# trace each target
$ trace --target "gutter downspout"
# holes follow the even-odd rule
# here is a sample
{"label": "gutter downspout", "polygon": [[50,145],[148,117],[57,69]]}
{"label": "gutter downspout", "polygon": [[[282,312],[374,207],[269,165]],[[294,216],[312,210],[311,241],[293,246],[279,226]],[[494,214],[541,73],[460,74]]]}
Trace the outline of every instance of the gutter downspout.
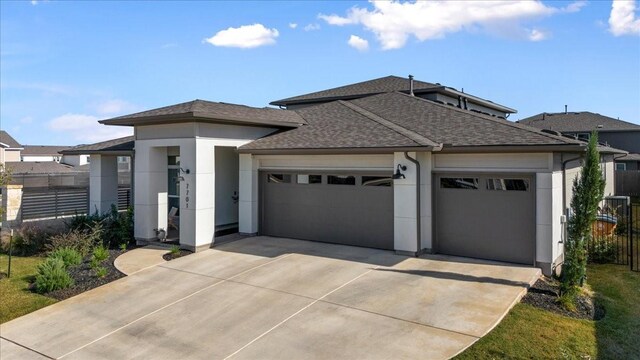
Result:
{"label": "gutter downspout", "polygon": [[409,156],[407,151],[405,151],[404,155],[406,159],[415,164],[416,168],[416,232],[417,230],[416,241],[417,249],[415,255],[417,258],[421,252],[421,206],[420,187],[421,183],[420,174],[421,170],[419,161]]}
{"label": "gutter downspout", "polygon": [[568,219],[569,215],[567,209],[566,202],[566,190],[567,186],[566,181],[566,165],[570,162],[583,159],[583,157],[581,154],[580,156],[562,161],[562,166],[561,164],[562,172],[562,185],[563,183],[562,192],[562,197],[563,213],[565,217],[565,221],[563,225],[561,244],[562,242],[563,246],[563,261],[557,264],[552,264],[552,274],[556,273],[556,269],[564,263],[564,245],[567,238],[567,233]]}

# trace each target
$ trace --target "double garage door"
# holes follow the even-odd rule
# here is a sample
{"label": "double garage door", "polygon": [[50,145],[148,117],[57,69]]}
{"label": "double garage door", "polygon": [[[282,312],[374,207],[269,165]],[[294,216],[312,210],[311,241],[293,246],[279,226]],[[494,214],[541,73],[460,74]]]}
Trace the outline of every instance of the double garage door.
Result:
{"label": "double garage door", "polygon": [[393,220],[393,185],[390,173],[362,173],[356,172],[334,173],[312,172],[270,172],[264,171],[260,173],[261,192],[261,233],[266,235],[385,249],[393,249]]}
{"label": "double garage door", "polygon": [[434,179],[435,203],[436,249],[439,253],[533,265],[535,254],[535,188],[532,175],[494,174],[437,174]]}
{"label": "double garage door", "polygon": [[[360,173],[356,172],[334,173],[299,171],[284,172],[263,170],[260,174],[260,232],[265,235],[385,249],[394,249],[393,183],[390,173]],[[434,238],[434,250],[439,253],[532,265],[535,255],[535,188],[532,175],[478,174],[436,174],[434,178]],[[413,202],[404,206],[414,206]]]}

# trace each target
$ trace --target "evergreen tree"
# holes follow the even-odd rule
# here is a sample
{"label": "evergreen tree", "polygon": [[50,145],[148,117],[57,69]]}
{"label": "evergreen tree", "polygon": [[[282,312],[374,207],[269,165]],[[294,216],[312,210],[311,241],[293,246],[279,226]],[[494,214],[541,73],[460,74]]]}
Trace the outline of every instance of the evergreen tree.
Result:
{"label": "evergreen tree", "polygon": [[586,276],[587,254],[586,244],[591,236],[592,225],[596,219],[599,204],[603,198],[605,182],[603,178],[600,166],[600,156],[597,148],[598,144],[597,132],[593,131],[588,145],[585,160],[579,176],[574,180],[571,204],[572,214],[568,221],[568,235],[565,244],[565,260],[563,266],[561,280],[561,291],[565,294],[572,294],[582,285]]}

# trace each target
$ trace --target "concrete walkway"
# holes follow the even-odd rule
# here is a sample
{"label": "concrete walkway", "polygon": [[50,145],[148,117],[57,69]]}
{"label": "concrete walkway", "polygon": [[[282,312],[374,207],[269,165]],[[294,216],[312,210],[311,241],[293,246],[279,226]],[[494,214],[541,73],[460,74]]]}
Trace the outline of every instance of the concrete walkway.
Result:
{"label": "concrete walkway", "polygon": [[446,256],[405,257],[386,251],[268,237],[253,237],[229,243],[152,267],[1,325],[0,332],[2,343],[0,359],[13,359],[49,357],[67,359],[322,359],[337,358],[360,359],[447,359],[459,353],[490,331],[506,314],[540,275],[540,269]]}
{"label": "concrete walkway", "polygon": [[115,259],[114,265],[118,270],[126,275],[131,275],[140,271],[166,262],[162,256],[169,252],[169,248],[150,245],[134,249],[130,251],[126,252]]}

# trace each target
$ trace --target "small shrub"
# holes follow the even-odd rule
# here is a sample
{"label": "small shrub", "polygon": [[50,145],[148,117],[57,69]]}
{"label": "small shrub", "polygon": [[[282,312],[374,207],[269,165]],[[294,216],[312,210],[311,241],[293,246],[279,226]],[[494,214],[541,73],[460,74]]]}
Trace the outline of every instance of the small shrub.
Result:
{"label": "small shrub", "polygon": [[94,258],[92,258],[90,262],[90,268],[95,270],[95,269],[99,267],[101,263]]}
{"label": "small shrub", "polygon": [[180,254],[180,247],[177,245],[173,245],[171,248],[169,253],[173,256]]}
{"label": "small shrub", "polygon": [[576,290],[571,290],[573,291],[568,291],[564,293],[559,297],[558,298],[558,302],[562,307],[568,311],[572,312],[576,312],[576,308],[577,292]]}
{"label": "small shrub", "polygon": [[85,232],[91,229],[97,224],[101,223],[103,217],[98,214],[97,210],[93,214],[81,215],[77,214],[70,219],[65,221],[65,225],[66,225],[69,231],[78,231]]}
{"label": "small shrub", "polygon": [[119,212],[116,206],[112,204],[110,211],[107,213],[103,214],[103,218],[102,223],[105,229],[105,236],[103,236],[103,243],[108,247],[115,247],[121,244],[131,242],[133,239],[133,212],[132,208],[128,208],[126,212]]}
{"label": "small shrub", "polygon": [[615,259],[616,251],[616,246],[612,240],[612,239],[606,236],[597,237],[592,240],[588,249],[588,261],[596,263],[607,263],[611,262]]}
{"label": "small shrub", "polygon": [[[24,225],[14,232],[12,243],[12,252],[14,255],[25,256],[30,256],[39,254],[45,251],[50,233],[31,225]],[[8,251],[8,237],[3,244],[2,249],[4,252]]]}
{"label": "small shrub", "polygon": [[102,278],[106,276],[108,271],[107,267],[99,266],[95,268],[95,273],[98,278]]}
{"label": "small shrub", "polygon": [[49,254],[49,258],[56,258],[62,260],[66,268],[73,266],[76,266],[82,263],[82,256],[79,252],[72,248],[67,247],[63,247],[54,251]]}
{"label": "small shrub", "polygon": [[93,251],[92,260],[94,260],[99,263],[103,262],[109,258],[109,253],[107,249],[103,246],[101,245],[96,247],[95,247]]}
{"label": "small shrub", "polygon": [[58,258],[48,258],[37,267],[37,272],[34,285],[36,292],[41,293],[45,293],[60,289],[66,288],[73,285],[73,280],[66,270],[64,262]]}
{"label": "small shrub", "polygon": [[123,243],[119,245],[119,247],[120,251],[125,252],[127,249],[127,243]]}
{"label": "small shrub", "polygon": [[83,257],[88,255],[90,253],[94,246],[100,244],[100,237],[102,232],[102,228],[100,224],[96,224],[88,231],[72,230],[66,233],[55,235],[50,237],[47,247],[48,251],[54,251],[60,248],[71,248],[80,253]]}

